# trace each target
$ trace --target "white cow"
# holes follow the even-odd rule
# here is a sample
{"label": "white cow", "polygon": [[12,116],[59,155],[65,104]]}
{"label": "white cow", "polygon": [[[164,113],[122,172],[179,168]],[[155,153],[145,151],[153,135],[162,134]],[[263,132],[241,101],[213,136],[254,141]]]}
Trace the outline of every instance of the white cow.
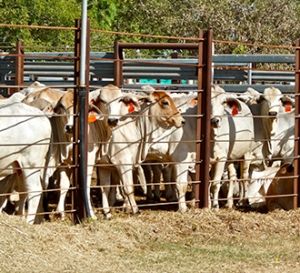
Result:
{"label": "white cow", "polygon": [[1,141],[0,150],[0,178],[2,179],[12,174],[17,174],[19,191],[29,193],[20,195],[20,214],[25,215],[25,201],[27,198],[28,208],[26,220],[29,224],[42,222],[42,216],[35,216],[34,214],[41,211],[41,204],[42,188],[41,178],[43,175],[47,160],[47,155],[51,139],[51,125],[44,113],[37,109],[19,102],[0,106],[0,137]]}
{"label": "white cow", "polygon": [[[116,169],[124,187],[124,191],[127,197],[124,204],[128,208],[132,208],[134,214],[139,212],[134,198],[133,177],[133,168],[136,168],[141,185],[145,183],[144,174],[140,164],[146,160],[149,154],[149,150],[153,144],[164,138],[163,134],[171,127],[181,128],[184,124],[184,120],[179,113],[172,99],[164,92],[154,92],[147,96],[143,97],[135,96],[144,102],[141,106],[141,110],[136,113],[128,114],[120,118],[119,125],[112,130],[112,137],[109,142],[108,153],[96,163],[109,164],[113,164],[112,169]],[[104,186],[102,198],[103,204],[103,211],[107,218],[111,218],[109,207],[108,197],[110,181],[110,169],[99,168],[100,183]]]}
{"label": "white cow", "polygon": [[[221,179],[224,172],[226,163],[228,164],[229,178],[229,186],[227,206],[231,208],[233,204],[232,195],[233,197],[233,184],[236,179],[236,171],[234,165],[235,161],[244,159],[241,162],[241,168],[243,183],[240,183],[240,198],[247,197],[247,184],[249,177],[249,168],[252,156],[251,156],[254,134],[254,130],[252,114],[247,105],[230,95],[226,94],[224,90],[218,86],[216,86],[212,88],[211,107],[211,143],[210,160],[212,176],[212,180],[210,186],[213,197],[213,208],[219,208],[218,199]],[[232,114],[226,110],[226,106],[232,109]],[[245,190],[243,190],[243,184],[245,184]]]}
{"label": "white cow", "polygon": [[[272,211],[278,209],[290,210],[294,208],[293,203],[294,205],[294,197],[290,196],[284,197],[282,195],[291,195],[294,193],[294,168],[293,164],[288,163],[284,163],[280,168],[276,174],[274,179],[268,189],[266,201],[267,210]],[[280,197],[275,197],[277,194],[282,196]]]}
{"label": "white cow", "polygon": [[[107,153],[108,146],[107,144],[112,134],[111,128],[115,127],[119,122],[120,110],[125,104],[127,113],[129,107],[139,107],[137,101],[127,94],[123,94],[119,88],[110,84],[109,86],[90,92],[89,96],[90,100],[89,115],[88,131],[87,184],[89,211],[92,218],[96,218],[90,199],[90,187],[93,170],[97,160]],[[54,137],[54,143],[61,143],[53,146],[50,166],[66,166],[72,163],[72,154],[73,146],[72,142],[73,134],[74,91],[70,91],[62,96],[60,100],[53,106],[56,114],[64,114],[64,116],[56,116],[55,113],[51,119]],[[66,189],[60,191],[60,197],[57,209],[63,215],[63,213],[67,191],[70,185],[71,170],[68,168],[58,168],[60,179],[60,187]],[[48,173],[49,178],[53,173],[55,168],[48,169],[53,171]]]}
{"label": "white cow", "polygon": [[[166,199],[171,202],[174,201],[179,201],[179,212],[186,212],[187,208],[185,200],[189,175],[190,172],[195,170],[196,152],[197,124],[197,108],[195,107],[197,103],[197,93],[192,92],[188,94],[172,94],[170,95],[179,111],[185,118],[185,126],[180,128],[173,128],[161,133],[159,138],[152,144],[148,152],[147,160],[157,160],[170,162],[169,166],[168,166],[163,169],[157,165],[152,167],[155,175],[156,179],[153,179],[155,184],[159,183],[160,174],[162,171],[166,189]],[[174,184],[168,186],[168,182],[175,183],[175,188],[176,196],[174,196]],[[149,174],[147,174],[148,182],[150,179]],[[175,164],[171,162],[181,162]],[[156,189],[156,196],[158,195]]]}
{"label": "white cow", "polygon": [[264,89],[263,95],[254,90],[249,88],[246,93],[239,98],[246,102],[252,113],[254,118],[255,138],[255,142],[253,146],[253,160],[251,163],[251,168],[258,171],[264,170],[269,164],[272,158],[284,157],[284,162],[289,162],[293,161],[292,157],[293,153],[294,123],[294,111],[292,108],[294,105],[294,101],[289,96],[283,95],[279,89],[272,87]]}

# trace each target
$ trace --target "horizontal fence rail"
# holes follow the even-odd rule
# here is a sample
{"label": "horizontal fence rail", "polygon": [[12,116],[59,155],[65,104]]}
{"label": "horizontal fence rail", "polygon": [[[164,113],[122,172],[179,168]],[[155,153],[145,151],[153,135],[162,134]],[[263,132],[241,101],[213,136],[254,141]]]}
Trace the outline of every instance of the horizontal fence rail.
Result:
{"label": "horizontal fence rail", "polygon": [[[224,176],[220,181],[213,180],[209,167],[217,161],[209,159],[210,145],[223,140],[210,140],[211,106],[211,84],[217,84],[222,87],[228,92],[233,92],[237,95],[246,91],[248,87],[252,87],[261,93],[266,87],[275,86],[295,100],[295,137],[291,138],[261,139],[254,139],[263,143],[281,140],[295,140],[295,156],[285,157],[295,161],[295,173],[283,179],[295,179],[293,193],[287,194],[263,196],[264,199],[275,198],[293,197],[295,208],[299,197],[297,185],[299,176],[297,167],[299,163],[298,149],[299,141],[299,64],[299,48],[295,47],[297,55],[250,55],[212,54],[212,31],[199,32],[199,38],[190,38],[198,42],[194,44],[157,44],[147,43],[139,44],[115,43],[115,52],[87,52],[88,59],[86,73],[87,86],[79,88],[78,79],[80,57],[78,53],[80,33],[80,27],[70,29],[76,31],[76,42],[72,52],[27,52],[27,47],[17,43],[16,52],[0,53],[0,91],[6,96],[37,81],[50,86],[55,86],[61,89],[73,88],[75,92],[74,101],[74,129],[72,142],[63,142],[55,141],[50,144],[55,147],[69,143],[73,146],[73,155],[72,161],[54,166],[48,166],[49,170],[55,168],[57,172],[72,171],[71,187],[67,188],[58,185],[55,189],[45,189],[38,191],[25,192],[19,189],[19,196],[42,192],[51,194],[55,193],[60,194],[69,189],[67,205],[72,207],[59,213],[69,213],[76,217],[81,219],[86,217],[83,194],[82,177],[87,176],[86,169],[90,167],[95,167],[92,177],[93,185],[85,185],[91,193],[92,204],[97,211],[103,211],[109,208],[103,204],[101,208],[96,208],[96,204],[101,203],[101,194],[98,190],[132,188],[140,198],[137,207],[156,207],[194,203],[196,207],[207,207],[213,200],[224,201],[229,200],[240,201],[241,197],[232,197],[224,198],[220,195],[217,199],[209,198],[209,189],[213,183],[218,182],[225,184],[231,180]],[[88,113],[88,107],[78,110],[77,101],[83,97],[88,98],[90,91],[111,83],[115,83],[125,92],[139,91],[144,84],[140,80],[154,80],[158,82],[149,85],[174,92],[182,92],[196,91],[198,102],[196,115],[181,115],[185,118],[196,118],[197,139],[177,141],[158,141],[162,144],[195,143],[196,158],[184,161],[170,160],[151,160],[139,161],[133,164],[129,161],[122,161],[117,167],[131,166],[131,172],[140,167],[155,167],[159,166],[172,167],[178,164],[190,166],[188,181],[175,182],[173,178],[163,183],[161,178],[148,186],[154,189],[156,185],[163,189],[173,185],[188,187],[187,195],[192,195],[184,201],[167,202],[165,196],[160,196],[160,202],[154,204],[147,202],[146,195],[139,189],[142,185],[138,183],[129,186],[121,183],[108,185],[104,185],[99,181],[100,177],[96,173],[98,167],[116,170],[116,165],[105,159],[83,165],[80,160],[87,153],[88,145],[115,145],[122,144],[127,147],[136,143],[128,141],[118,142],[96,141],[90,142],[87,136],[83,141],[79,141],[78,135],[87,131],[88,125],[79,128],[79,120]],[[198,51],[198,59],[181,59],[179,54],[160,59],[148,58],[126,58],[125,49],[146,49],[153,48],[174,50],[183,48]],[[229,158],[218,160],[219,163],[234,163],[236,168],[239,163],[253,160],[240,158],[233,160]],[[264,65],[278,65],[284,64],[288,70],[264,68]],[[267,162],[282,159],[278,157],[268,158],[259,157],[255,159]],[[129,204],[122,206],[117,203],[109,207],[117,209],[134,207]],[[248,181],[239,174],[236,174],[235,183]],[[29,167],[10,167],[15,171],[25,170]],[[8,197],[16,193],[0,193],[0,197]],[[36,215],[55,214],[54,209],[50,212],[38,213]],[[254,183],[261,183],[261,178],[253,178]],[[262,179],[276,179],[280,177],[267,176]],[[261,115],[250,118],[266,118],[270,117]],[[78,149],[81,144],[85,145],[83,152]],[[137,118],[142,115],[132,114],[131,118]],[[142,144],[149,144],[154,142],[144,140]],[[45,169],[42,165],[31,169]],[[27,144],[15,143],[15,146],[22,146]],[[161,83],[164,79],[172,83]],[[7,146],[0,141],[0,147]],[[148,119],[156,116],[149,114]],[[64,115],[56,115],[57,119]],[[246,119],[250,117],[245,117],[237,117]],[[103,118],[108,118],[104,113]],[[248,199],[257,198],[252,196]]]}

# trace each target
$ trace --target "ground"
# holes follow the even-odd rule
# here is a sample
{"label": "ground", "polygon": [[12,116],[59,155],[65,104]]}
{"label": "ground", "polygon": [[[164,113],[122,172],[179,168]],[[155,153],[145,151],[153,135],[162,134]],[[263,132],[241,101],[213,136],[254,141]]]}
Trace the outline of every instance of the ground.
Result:
{"label": "ground", "polygon": [[172,211],[150,210],[142,210],[141,216],[132,216],[119,211],[113,212],[114,219],[109,221],[100,219],[95,221],[85,221],[75,226],[69,222],[60,222],[56,220],[39,225],[30,226],[17,216],[12,216],[5,214],[0,215],[0,272],[275,272],[300,272],[300,209],[294,211],[256,212],[250,212],[220,209],[221,210],[196,209],[184,214]]}

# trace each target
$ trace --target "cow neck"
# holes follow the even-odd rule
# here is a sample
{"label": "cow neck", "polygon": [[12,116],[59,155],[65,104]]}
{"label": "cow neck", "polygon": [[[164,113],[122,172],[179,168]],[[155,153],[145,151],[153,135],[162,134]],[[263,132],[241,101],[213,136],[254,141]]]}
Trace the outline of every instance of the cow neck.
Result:
{"label": "cow neck", "polygon": [[108,150],[109,143],[108,143],[111,138],[112,134],[112,132],[111,128],[107,125],[105,120],[97,120],[97,121],[93,123],[89,123],[89,145],[93,145],[94,146],[92,147],[97,149],[97,158],[100,158],[107,154]]}
{"label": "cow neck", "polygon": [[59,153],[61,156],[61,160],[62,162],[66,161],[70,163],[72,159],[71,157],[73,148],[73,144],[69,142],[73,142],[73,137],[68,135],[64,133],[64,129],[66,122],[66,117],[62,116],[61,117],[57,116],[54,116],[51,118],[51,122],[53,130],[53,137],[54,143],[59,143],[53,145],[54,147],[53,149],[57,151],[57,149],[59,149]]}

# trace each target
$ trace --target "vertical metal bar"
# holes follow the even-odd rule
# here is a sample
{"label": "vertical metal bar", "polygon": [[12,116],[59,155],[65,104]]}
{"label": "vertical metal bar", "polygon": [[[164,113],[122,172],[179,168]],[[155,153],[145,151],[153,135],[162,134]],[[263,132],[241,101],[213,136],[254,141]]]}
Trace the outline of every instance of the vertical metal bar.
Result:
{"label": "vertical metal bar", "polygon": [[[298,157],[299,156],[300,148],[299,132],[300,128],[300,120],[299,116],[300,108],[300,97],[299,99],[300,91],[300,49],[296,49],[295,56],[295,67],[296,71],[295,78],[295,143],[294,154],[295,158],[294,165],[294,175],[297,176],[294,180],[294,194],[298,194],[297,195],[294,199],[293,206],[295,210],[297,208],[300,201],[299,190],[300,177],[299,176],[300,165],[300,161]],[[300,40],[296,40],[296,46],[300,48]]]}
{"label": "vertical metal bar", "polygon": [[114,60],[115,58],[114,67],[114,85],[115,85],[121,88],[122,86],[122,64],[119,60],[121,59],[120,53],[119,42],[117,41],[115,41],[114,46]]}
{"label": "vertical metal bar", "polygon": [[81,20],[77,19],[75,22],[75,26],[77,29],[75,32],[75,43],[74,56],[77,57],[74,63],[74,83],[77,87],[74,91],[74,123],[73,142],[74,140],[73,149],[73,163],[76,167],[73,170],[73,183],[76,188],[76,190],[72,192],[72,209],[76,210],[75,214],[72,215],[72,222],[78,222],[82,219],[86,218],[85,209],[83,205],[84,203],[81,184],[80,182],[79,161],[79,115],[78,117],[79,109],[78,97],[79,95],[79,86],[80,82],[79,78],[80,70],[80,37],[81,33],[80,29],[81,25]]}
{"label": "vertical metal bar", "polygon": [[[15,80],[15,84],[18,86],[24,84],[24,59],[23,55],[24,55],[23,49],[24,45],[24,42],[17,41],[16,46],[16,61],[15,65],[16,65],[15,69],[16,71]],[[21,88],[19,87],[17,87],[11,90],[9,95],[13,94],[11,93],[19,92]]]}
{"label": "vertical metal bar", "polygon": [[[90,21],[89,18],[86,22],[86,30],[84,38],[86,39],[85,43],[86,47],[86,51],[80,53],[85,55],[84,59],[86,64],[82,67],[82,62],[80,68],[80,75],[83,68],[85,78],[80,80],[81,82],[79,88],[79,142],[79,175],[82,188],[83,194],[84,203],[82,204],[85,209],[86,217],[91,217],[88,200],[87,181],[87,176],[88,140],[88,119],[89,97],[89,73],[90,63],[89,65],[90,57]],[[83,33],[80,34],[83,35]]]}
{"label": "vertical metal bar", "polygon": [[[202,145],[200,141],[201,139],[202,131],[201,133],[202,123],[202,118],[198,116],[202,115],[203,109],[202,105],[203,93],[199,91],[202,90],[202,83],[203,77],[202,79],[203,61],[203,41],[199,41],[198,48],[198,67],[197,72],[198,80],[198,97],[197,116],[198,114],[197,121],[197,142],[198,140],[196,147],[196,161],[199,162],[201,161],[201,147]],[[203,162],[196,164],[196,181],[200,181],[195,184],[195,200],[200,200],[200,202],[201,202],[203,198],[203,192],[201,192],[202,196],[200,196],[200,183],[202,183],[201,176],[201,164],[203,164]],[[199,30],[199,38],[203,38],[203,31]],[[198,208],[200,207],[200,203],[196,202],[195,207]]]}
{"label": "vertical metal bar", "polygon": [[204,91],[198,94],[198,113],[203,115],[200,122],[197,123],[200,128],[197,129],[198,136],[202,141],[198,147],[197,152],[197,161],[202,160],[199,171],[197,172],[201,172],[198,175],[200,183],[200,200],[199,207],[201,208],[208,207],[208,203],[209,173],[210,149],[210,127],[211,105],[211,91],[212,69],[212,53],[213,49],[212,42],[213,33],[212,29],[207,31],[200,31],[199,38],[204,38],[204,41],[202,43],[202,47],[199,42],[199,56],[201,52],[203,57],[199,57],[199,64],[205,65],[201,68],[199,66],[198,77],[198,89]]}

